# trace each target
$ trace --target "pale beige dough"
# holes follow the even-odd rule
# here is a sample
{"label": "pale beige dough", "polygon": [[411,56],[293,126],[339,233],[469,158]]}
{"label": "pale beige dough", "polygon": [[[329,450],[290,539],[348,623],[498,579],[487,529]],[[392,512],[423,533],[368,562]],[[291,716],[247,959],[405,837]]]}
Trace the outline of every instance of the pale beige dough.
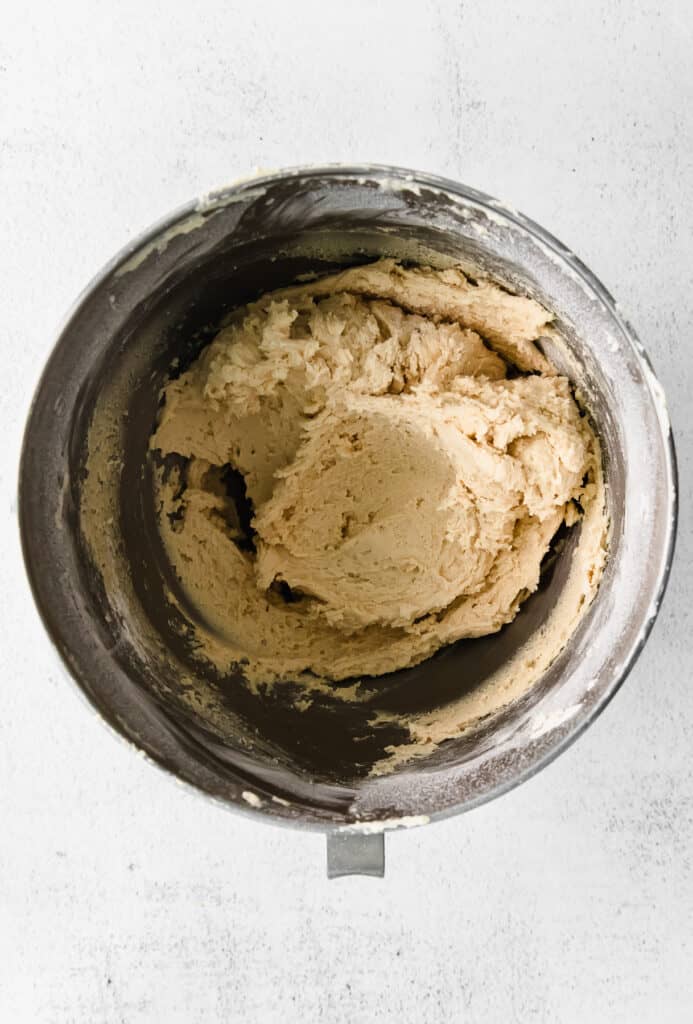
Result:
{"label": "pale beige dough", "polygon": [[[604,516],[599,445],[565,378],[557,375],[535,343],[552,318],[539,304],[482,279],[473,283],[459,270],[406,269],[390,260],[382,261],[270,294],[237,312],[188,371],[166,386],[164,407],[151,445],[158,453],[185,456],[185,466],[159,474],[160,527],[171,561],[200,620],[200,653],[227,667],[240,661],[250,682],[300,678],[305,673],[329,679],[372,676],[414,664],[451,641],[495,632],[515,616],[521,603],[538,586],[541,563],[560,524],[574,522],[581,513]],[[561,636],[567,633],[595,591],[603,562],[604,522],[588,531],[593,540]],[[255,551],[250,547],[221,475],[228,463],[241,473],[254,510]]]}

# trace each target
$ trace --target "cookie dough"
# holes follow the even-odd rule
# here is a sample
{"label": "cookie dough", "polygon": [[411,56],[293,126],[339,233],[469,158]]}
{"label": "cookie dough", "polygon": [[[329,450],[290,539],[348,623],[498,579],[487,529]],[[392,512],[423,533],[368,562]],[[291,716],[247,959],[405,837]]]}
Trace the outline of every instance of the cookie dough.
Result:
{"label": "cookie dough", "polygon": [[[160,419],[150,444],[156,461],[161,534],[183,590],[199,621],[201,654],[214,645],[216,660],[242,664],[248,680],[300,679],[304,674],[336,680],[380,674],[416,663],[452,641],[493,633],[514,618],[522,602],[538,587],[542,562],[560,525],[573,523],[595,503],[602,507],[600,446],[566,379],[558,374],[535,342],[551,329],[549,313],[534,301],[453,269],[406,268],[389,259],[275,292],[235,312],[198,359],[166,387]],[[582,607],[597,587],[604,551],[599,545],[584,569]]]}

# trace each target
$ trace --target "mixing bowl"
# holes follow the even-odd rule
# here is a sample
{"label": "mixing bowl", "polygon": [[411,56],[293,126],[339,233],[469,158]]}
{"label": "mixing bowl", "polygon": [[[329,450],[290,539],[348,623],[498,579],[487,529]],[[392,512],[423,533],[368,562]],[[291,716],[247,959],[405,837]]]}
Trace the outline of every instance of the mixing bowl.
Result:
{"label": "mixing bowl", "polygon": [[[672,558],[676,513],[675,456],[664,397],[641,346],[606,289],[561,243],[519,213],[471,189],[439,178],[386,166],[301,168],[246,180],[212,193],[166,218],[113,259],[81,296],[62,330],[38,386],[26,430],[20,473],[20,524],[28,575],[46,629],[80,690],[112,729],[166,770],[219,802],[272,822],[320,829],[328,833],[328,872],[383,873],[383,830],[423,823],[471,808],[506,791],[545,765],[579,735],[617,690],[645,642],[659,606]],[[370,773],[389,746],[406,742],[407,730],[384,715],[435,711],[482,682],[541,626],[562,588],[579,533],[576,526],[517,618],[497,635],[457,643],[419,665],[379,679],[368,701],[354,704],[318,693],[308,709],[297,710],[292,683],[257,692],[245,685],[240,669],[225,676],[202,667],[192,651],[183,613],[166,600],[171,575],[157,533],[149,480],[148,444],[167,374],[190,365],[227,311],[270,288],[385,254],[443,266],[457,261],[543,303],[554,313],[566,343],[549,354],[578,387],[603,445],[610,529],[608,562],[596,597],[564,649],[526,694],[480,724],[388,774]],[[103,545],[110,553],[111,571],[96,566],[85,537],[82,504],[94,424],[98,422],[105,490],[112,489],[113,511],[103,519]]]}

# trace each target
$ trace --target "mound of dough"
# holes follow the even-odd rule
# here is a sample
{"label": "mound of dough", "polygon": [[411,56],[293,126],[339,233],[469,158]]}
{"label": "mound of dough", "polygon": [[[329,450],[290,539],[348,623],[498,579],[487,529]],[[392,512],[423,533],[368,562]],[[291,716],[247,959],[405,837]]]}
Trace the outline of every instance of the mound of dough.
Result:
{"label": "mound of dough", "polygon": [[239,310],[187,371],[167,385],[161,418],[150,445],[162,456],[179,455],[173,470],[164,458],[158,484],[163,538],[173,565],[201,622],[252,680],[298,678],[303,672],[334,679],[377,674],[412,665],[454,640],[492,633],[514,618],[522,601],[538,586],[542,561],[560,524],[572,524],[594,497],[601,476],[598,443],[565,378],[558,375],[535,343],[552,319],[540,305],[487,281],[471,281],[461,271],[403,267],[388,259],[272,293]]}

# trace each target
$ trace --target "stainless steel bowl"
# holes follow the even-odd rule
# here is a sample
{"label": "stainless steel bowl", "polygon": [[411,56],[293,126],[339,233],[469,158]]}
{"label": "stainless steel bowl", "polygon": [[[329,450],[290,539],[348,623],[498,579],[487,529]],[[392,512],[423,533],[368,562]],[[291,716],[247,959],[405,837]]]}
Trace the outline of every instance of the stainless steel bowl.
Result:
{"label": "stainless steel bowl", "polygon": [[[167,217],[110,262],[81,296],[62,330],[39,385],[26,429],[20,475],[20,524],[27,569],[42,620],[79,688],[114,730],[172,774],[221,802],[268,820],[327,831],[330,872],[382,870],[382,831],[458,813],[501,794],[544,766],[584,730],[620,686],[641,649],[656,616],[671,563],[676,523],[676,476],[674,450],[663,394],[638,339],[606,290],[569,250],[537,225],[485,195],[443,179],[387,166],[301,168],[256,178],[215,192]],[[562,584],[573,546],[567,544],[550,575],[511,625],[494,637],[459,642],[417,667],[384,677],[370,703],[355,705],[323,698],[299,714],[290,701],[291,685],[257,696],[238,677],[203,673],[163,604],[166,573],[145,485],[147,441],[156,417],[159,391],[174,358],[189,363],[227,310],[306,271],[325,271],[385,254],[428,261],[463,261],[543,303],[556,314],[570,351],[556,356],[584,395],[603,443],[611,528],[609,560],[596,598],[568,644],[531,691],[473,733],[444,742],[434,754],[382,777],[368,776],[386,746],[404,738],[397,726],[367,727],[375,710],[416,712],[442,706],[483,679],[542,623]],[[132,582],[131,592],[106,586],[84,543],[80,507],[85,476],[86,440],[95,412],[117,423],[111,456],[118,469],[114,551]],[[189,699],[191,687],[215,696],[215,716]]]}

